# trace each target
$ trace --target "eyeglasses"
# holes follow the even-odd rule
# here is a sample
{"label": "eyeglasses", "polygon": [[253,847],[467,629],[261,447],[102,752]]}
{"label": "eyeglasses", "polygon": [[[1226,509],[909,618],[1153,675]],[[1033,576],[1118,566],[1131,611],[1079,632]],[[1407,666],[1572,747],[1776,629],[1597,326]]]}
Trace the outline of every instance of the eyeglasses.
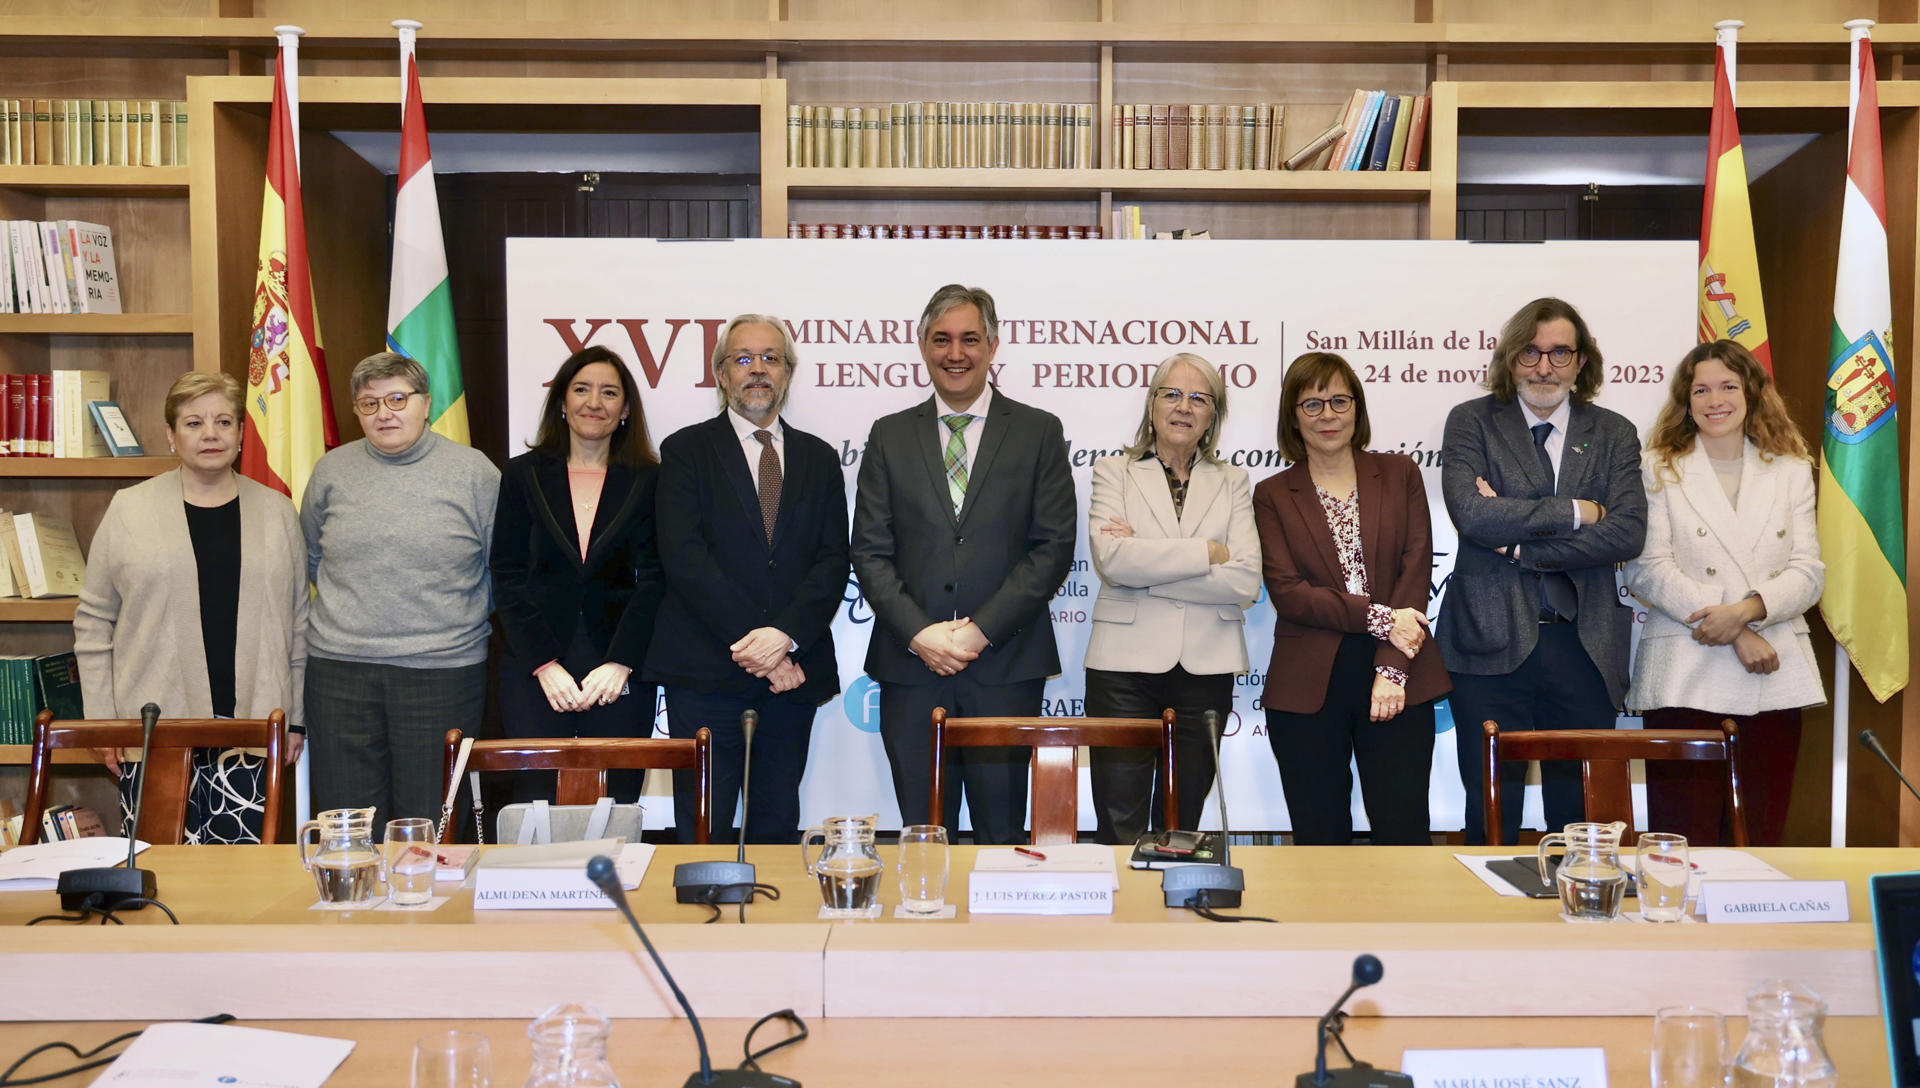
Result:
{"label": "eyeglasses", "polygon": [[1567,368],[1580,358],[1580,353],[1573,348],[1560,347],[1544,350],[1530,344],[1519,350],[1517,357],[1521,364],[1527,366],[1535,366],[1544,358],[1548,360],[1554,368],[1561,369]]}
{"label": "eyeglasses", "polygon": [[1155,398],[1164,406],[1171,409],[1184,403],[1193,410],[1211,410],[1215,404],[1215,398],[1211,393],[1198,391],[1188,393],[1173,387],[1160,387],[1154,391]]}
{"label": "eyeglasses", "polygon": [[1342,394],[1327,398],[1310,398],[1299,402],[1298,407],[1306,416],[1317,417],[1329,408],[1336,414],[1346,414],[1352,410],[1356,402],[1354,396]]}
{"label": "eyeglasses", "polygon": [[785,357],[779,353],[770,351],[758,353],[743,353],[729,357],[727,361],[733,365],[743,369],[751,367],[756,361],[771,367],[779,367],[785,365]]}
{"label": "eyeglasses", "polygon": [[405,409],[410,397],[423,394],[416,392],[393,392],[382,397],[364,396],[355,400],[354,406],[357,413],[364,416],[373,415],[383,406],[394,412],[399,412]]}

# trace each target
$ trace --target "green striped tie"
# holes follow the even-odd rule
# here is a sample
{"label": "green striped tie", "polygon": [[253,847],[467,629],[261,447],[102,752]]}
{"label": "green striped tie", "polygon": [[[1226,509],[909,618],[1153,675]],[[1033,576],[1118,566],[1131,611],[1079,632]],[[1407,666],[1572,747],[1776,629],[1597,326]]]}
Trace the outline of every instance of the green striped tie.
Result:
{"label": "green striped tie", "polygon": [[951,414],[941,416],[941,421],[948,427],[950,434],[945,450],[944,459],[951,503],[957,514],[963,505],[968,479],[964,433],[972,418],[970,414]]}

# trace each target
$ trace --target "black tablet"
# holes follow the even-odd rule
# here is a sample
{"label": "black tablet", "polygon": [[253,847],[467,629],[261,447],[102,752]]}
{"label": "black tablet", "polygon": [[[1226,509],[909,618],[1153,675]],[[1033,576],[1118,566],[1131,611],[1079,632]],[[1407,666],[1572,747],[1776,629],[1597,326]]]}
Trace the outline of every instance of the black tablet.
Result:
{"label": "black tablet", "polygon": [[1889,1066],[1895,1088],[1920,1088],[1920,873],[1877,874],[1869,879],[1884,1024],[1889,1047]]}

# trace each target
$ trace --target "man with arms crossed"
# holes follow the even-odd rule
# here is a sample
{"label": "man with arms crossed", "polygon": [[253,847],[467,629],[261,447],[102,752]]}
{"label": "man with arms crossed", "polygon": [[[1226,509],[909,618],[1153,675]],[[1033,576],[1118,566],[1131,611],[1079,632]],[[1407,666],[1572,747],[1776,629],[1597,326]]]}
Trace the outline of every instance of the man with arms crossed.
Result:
{"label": "man with arms crossed", "polygon": [[[656,514],[662,565],[667,584],[644,674],[664,686],[670,735],[691,738],[704,725],[713,734],[713,841],[726,841],[745,769],[748,781],[746,840],[759,843],[795,841],[799,824],[799,795],[816,707],[840,689],[830,625],[843,599],[848,567],[846,503],[838,456],[823,440],[794,428],[780,418],[796,366],[794,345],[784,323],[773,316],[745,313],[723,328],[711,363],[723,406],[719,416],[676,432],[662,443]],[[693,771],[675,771],[676,833],[681,842],[693,842],[698,780]],[[758,714],[751,767],[745,767],[741,715],[750,708]]]}
{"label": "man with arms crossed", "polygon": [[926,402],[876,421],[870,433],[858,479],[852,545],[854,571],[876,619],[864,668],[880,686],[880,727],[904,824],[957,824],[962,787],[968,801],[976,843],[1022,843],[1030,748],[956,748],[949,758],[962,786],[946,792],[943,813],[929,813],[932,709],[943,706],[953,716],[1037,716],[1046,678],[1060,670],[1048,604],[1070,569],[1076,531],[1076,504],[1060,420],[989,387],[989,369],[999,342],[993,298],[983,289],[951,284],[936,291],[920,318],[916,336],[936,394]]}
{"label": "man with arms crossed", "polygon": [[[1592,403],[1603,381],[1602,356],[1582,317],[1565,301],[1546,297],[1529,303],[1506,322],[1494,351],[1486,384],[1491,395],[1457,405],[1449,414],[1444,437],[1442,487],[1445,504],[1460,536],[1456,562],[1434,633],[1455,685],[1450,698],[1461,777],[1466,796],[1466,843],[1485,843],[1481,723],[1492,719],[1503,730],[1613,728],[1627,688],[1631,615],[1617,594],[1613,566],[1638,557],[1644,541],[1647,504],[1640,477],[1640,444],[1632,422]],[[1561,761],[1541,764],[1546,826],[1551,831],[1583,818],[1578,764]],[[1525,765],[1511,762],[1501,769],[1504,842],[1517,841]]]}

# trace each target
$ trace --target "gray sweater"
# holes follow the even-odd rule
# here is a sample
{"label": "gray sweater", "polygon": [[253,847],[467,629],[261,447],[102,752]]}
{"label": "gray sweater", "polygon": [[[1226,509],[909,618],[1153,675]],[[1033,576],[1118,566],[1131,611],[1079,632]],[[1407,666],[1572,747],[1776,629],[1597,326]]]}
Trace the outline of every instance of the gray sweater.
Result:
{"label": "gray sweater", "polygon": [[491,607],[488,556],[498,495],[499,472],[485,455],[428,431],[414,446],[395,456],[384,455],[363,439],[338,447],[318,460],[301,503],[300,520],[307,547],[309,576],[316,588],[308,635],[309,654],[326,658],[418,668],[450,668],[486,662]]}

